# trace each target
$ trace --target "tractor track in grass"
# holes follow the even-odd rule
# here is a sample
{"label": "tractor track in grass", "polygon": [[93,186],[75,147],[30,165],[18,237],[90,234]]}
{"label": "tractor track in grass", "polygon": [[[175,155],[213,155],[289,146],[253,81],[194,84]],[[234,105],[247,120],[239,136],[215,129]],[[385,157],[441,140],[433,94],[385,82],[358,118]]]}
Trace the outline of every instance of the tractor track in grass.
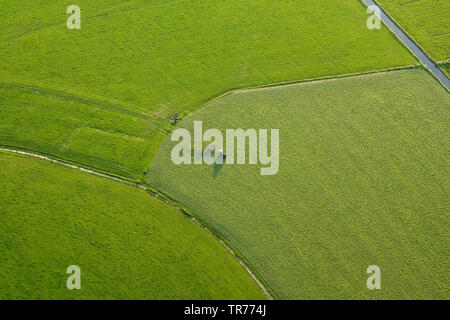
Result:
{"label": "tractor track in grass", "polygon": [[172,199],[161,192],[147,185],[105,172],[81,166],[78,164],[39,153],[0,146],[0,152],[11,153],[34,158],[42,160],[68,168],[77,170],[103,178],[118,182],[143,190],[150,195],[159,200],[191,220],[209,233],[231,253],[240,263],[259,286],[268,298],[272,300],[278,298],[274,292],[245,258],[225,237],[192,214],[188,209],[184,208]]}
{"label": "tractor track in grass", "polygon": [[166,134],[166,132],[160,127],[164,119],[156,117],[152,117],[151,114],[147,114],[141,111],[135,110],[132,108],[127,108],[127,106],[123,106],[118,103],[114,103],[107,101],[103,98],[90,98],[59,90],[55,90],[26,84],[7,82],[0,82],[0,88],[9,89],[16,89],[33,94],[37,94],[43,96],[53,97],[58,99],[82,104],[87,106],[91,106],[129,116],[144,121],[152,128],[162,134]]}

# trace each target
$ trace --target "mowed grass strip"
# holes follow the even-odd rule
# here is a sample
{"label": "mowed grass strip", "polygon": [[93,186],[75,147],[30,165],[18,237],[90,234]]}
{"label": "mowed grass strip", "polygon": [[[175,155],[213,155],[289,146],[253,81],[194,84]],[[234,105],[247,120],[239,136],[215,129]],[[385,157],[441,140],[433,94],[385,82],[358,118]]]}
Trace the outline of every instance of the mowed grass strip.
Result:
{"label": "mowed grass strip", "polygon": [[[0,152],[0,272],[0,299],[265,299],[264,295],[258,285],[234,257],[208,233],[198,225],[149,195],[145,191],[123,184],[31,158]],[[68,265],[78,265],[81,269],[81,290],[68,290],[66,285]]]}
{"label": "mowed grass strip", "polygon": [[[0,143],[25,148],[35,145],[35,150],[60,156],[64,138],[72,137],[63,154],[68,159],[130,177],[141,176],[148,168],[155,151],[163,139],[161,132],[170,128],[169,117],[177,112],[183,117],[222,93],[238,88],[377,70],[415,64],[416,60],[384,27],[380,30],[368,30],[366,26],[366,7],[357,0],[331,0],[281,1],[259,0],[207,0],[194,2],[190,0],[131,1],[81,0],[76,3],[81,7],[82,21],[81,30],[68,30],[66,26],[66,1],[58,0],[47,3],[25,0],[19,8],[10,2],[0,0],[0,72],[2,85],[0,97],[1,110],[0,125],[4,131],[0,138]],[[42,97],[26,97],[30,90],[39,92]],[[136,128],[125,124],[127,120],[138,124]],[[66,116],[55,117],[62,114],[70,115],[70,128]],[[33,112],[25,113],[32,101]],[[96,112],[96,120],[88,119]],[[45,125],[49,127],[48,132],[41,129]],[[144,139],[139,142],[129,136]],[[36,122],[41,122],[41,127],[36,128]],[[75,108],[80,108],[79,116]]]}
{"label": "mowed grass strip", "polygon": [[[153,161],[148,177],[149,183],[181,203],[225,236],[250,262],[279,296],[285,299],[393,299],[448,298],[449,236],[450,145],[449,140],[450,96],[431,75],[424,71],[414,69],[234,93],[212,103],[184,121],[182,126],[191,130],[193,120],[203,120],[203,129],[271,128],[280,129],[280,172],[274,176],[261,176],[258,165],[174,165],[171,160],[171,150],[175,143],[168,138]],[[378,265],[382,271],[382,290],[369,291],[366,286],[366,269],[371,265]]]}
{"label": "mowed grass strip", "polygon": [[450,2],[446,0],[416,0],[412,1],[402,0],[377,0],[382,6],[414,39],[418,44],[424,48],[433,59],[438,62],[446,61],[450,60],[450,32],[449,28],[450,20]]}

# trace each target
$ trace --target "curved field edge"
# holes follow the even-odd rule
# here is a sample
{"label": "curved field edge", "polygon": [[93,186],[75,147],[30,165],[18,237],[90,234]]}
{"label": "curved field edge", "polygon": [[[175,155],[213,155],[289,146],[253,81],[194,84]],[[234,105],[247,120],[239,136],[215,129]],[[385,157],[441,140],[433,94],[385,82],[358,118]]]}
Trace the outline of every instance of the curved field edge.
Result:
{"label": "curved field edge", "polygon": [[[4,20],[0,19],[0,29],[7,30],[1,37],[18,37],[13,41],[5,40],[0,66],[4,86],[16,86],[0,93],[0,103],[7,106],[7,113],[0,116],[0,144],[24,148],[71,159],[96,168],[135,179],[142,178],[147,172],[150,162],[166,132],[172,128],[167,118],[177,112],[183,117],[198,109],[209,100],[233,89],[378,70],[414,64],[415,60],[387,29],[372,31],[366,28],[367,17],[364,6],[356,0],[340,2],[328,0],[306,2],[301,6],[293,2],[280,3],[260,0],[232,1],[204,1],[200,3],[181,1],[157,1],[150,8],[146,1],[80,1],[84,23],[81,30],[67,30],[62,22],[66,19],[63,0],[37,5],[32,1],[17,12],[12,4],[3,4]],[[27,26],[12,22],[10,11]],[[20,92],[25,86],[27,93]]]}
{"label": "curved field edge", "polygon": [[10,153],[35,158],[53,163],[65,167],[78,170],[104,178],[118,182],[143,190],[163,203],[188,218],[194,223],[198,225],[209,233],[220,243],[225,246],[228,250],[241,264],[259,285],[261,290],[265,292],[266,296],[272,299],[277,297],[275,293],[260,276],[256,270],[251,266],[246,258],[219,232],[203,221],[181,204],[160,191],[155,189],[150,185],[133,180],[107,172],[88,167],[84,167],[79,163],[45,154],[35,152],[31,150],[9,148],[0,146],[0,152]]}
{"label": "curved field edge", "polygon": [[[1,253],[0,268],[2,272],[0,295],[3,299],[262,299],[266,296],[261,289],[244,268],[229,252],[204,230],[148,194],[143,190],[74,170],[22,155],[0,152],[1,201],[0,232]],[[66,268],[70,265],[80,265],[82,289],[73,291],[66,288]]]}
{"label": "curved field edge", "polygon": [[[252,166],[174,166],[169,158],[173,144],[168,136],[152,163],[147,182],[182,204],[220,232],[244,255],[280,298],[393,299],[447,298],[448,208],[445,196],[448,192],[448,144],[449,96],[436,80],[423,70],[415,69],[303,84],[234,93],[212,103],[183,121],[181,127],[192,129],[192,120],[202,120],[205,128],[280,128],[280,171],[277,176],[266,178],[259,176],[259,168]],[[372,264],[379,264],[383,271],[383,290],[376,292],[366,289],[366,268]]]}
{"label": "curved field edge", "polygon": [[[56,158],[129,180],[141,181],[148,171],[149,164],[156,153],[165,136],[178,127],[173,124],[165,129],[159,129],[153,124],[149,125],[149,120],[139,114],[122,108],[104,101],[92,100],[57,91],[50,91],[40,88],[17,84],[0,82],[0,100],[3,104],[0,114],[2,117],[0,123],[0,146],[7,148],[23,150]],[[300,81],[277,83],[273,83],[230,90],[218,95],[200,107],[201,109],[213,102],[235,92],[247,90],[335,79],[411,68],[414,66],[405,66],[396,68],[388,68],[365,73],[345,74],[331,77],[307,79]],[[78,125],[77,121],[82,121],[82,127]],[[108,124],[102,121],[108,117]]]}

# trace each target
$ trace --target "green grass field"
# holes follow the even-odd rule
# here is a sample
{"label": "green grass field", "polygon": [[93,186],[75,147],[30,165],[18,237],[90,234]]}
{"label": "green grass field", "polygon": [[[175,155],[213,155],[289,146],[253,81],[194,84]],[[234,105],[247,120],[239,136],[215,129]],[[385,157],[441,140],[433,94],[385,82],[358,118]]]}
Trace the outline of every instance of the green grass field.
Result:
{"label": "green grass field", "polygon": [[[210,104],[183,121],[183,127],[191,129],[193,120],[202,120],[204,131],[208,128],[269,128],[280,128],[280,172],[274,176],[260,176],[259,166],[243,165],[174,165],[170,160],[171,148],[176,144],[168,137],[153,161],[148,177],[149,183],[181,203],[231,241],[281,298],[288,299],[365,299],[391,299],[448,298],[449,238],[449,143],[450,99],[448,93],[427,72],[414,69],[233,93]],[[369,291],[366,286],[368,265],[379,265],[382,271],[382,290]]]}
{"label": "green grass field", "polygon": [[447,77],[450,77],[450,63],[445,63],[447,64],[442,64],[441,67],[442,70],[446,73]]}
{"label": "green grass field", "polygon": [[446,0],[416,0],[412,1],[406,0],[377,0],[382,6],[413,38],[436,62],[450,61],[450,33],[448,27],[450,23],[450,1]]}
{"label": "green grass field", "polygon": [[37,151],[82,163],[86,163],[106,171],[137,179],[148,170],[150,161],[149,153],[153,154],[157,149],[155,142],[163,137],[162,133],[155,132],[144,118],[125,113],[110,106],[90,104],[75,97],[61,94],[53,94],[27,88],[19,88],[12,86],[4,86],[0,85],[0,98],[2,105],[0,112],[0,144]]}
{"label": "green grass field", "polygon": [[236,88],[371,71],[415,64],[415,60],[386,29],[369,31],[366,27],[366,8],[357,0],[286,1],[252,0],[206,0],[199,2],[188,0],[77,1],[82,13],[82,30],[67,30],[65,23],[69,15],[64,13],[68,2],[61,0],[47,2],[31,0],[23,1],[20,8],[10,1],[0,0],[0,75],[0,144],[47,153],[138,180],[147,171],[152,158],[170,126],[168,118],[175,113],[185,116],[220,94]]}
{"label": "green grass field", "polygon": [[[229,244],[279,299],[408,299],[429,298],[448,299],[449,215],[449,141],[450,99],[447,91],[422,68],[380,73],[376,71],[415,66],[419,63],[388,29],[368,30],[366,7],[358,0],[94,0],[78,0],[82,15],[82,30],[67,30],[66,0],[13,2],[0,0],[0,146],[43,154],[145,184],[168,196],[165,200],[184,208],[210,228],[210,232],[139,188],[33,158],[0,151],[0,299],[266,299],[266,295],[240,262],[212,233]],[[178,127],[192,128],[192,120],[202,120],[207,128],[280,128],[280,172],[274,176],[260,176],[258,166],[178,166],[172,165],[170,132]],[[449,74],[448,0],[378,0],[384,8]],[[66,267],[73,264],[82,268],[82,291],[68,291]],[[382,290],[367,290],[367,266],[375,264],[382,268]],[[318,81],[259,89],[255,87],[314,79]],[[182,121],[172,126],[168,117],[178,113]]]}
{"label": "green grass field", "polygon": [[[0,152],[1,205],[0,210],[0,299],[265,299],[264,295],[257,284],[233,256],[209,234],[199,226],[140,189],[39,160]],[[78,265],[81,269],[81,290],[67,290],[66,285],[67,275],[66,270],[69,265]]]}

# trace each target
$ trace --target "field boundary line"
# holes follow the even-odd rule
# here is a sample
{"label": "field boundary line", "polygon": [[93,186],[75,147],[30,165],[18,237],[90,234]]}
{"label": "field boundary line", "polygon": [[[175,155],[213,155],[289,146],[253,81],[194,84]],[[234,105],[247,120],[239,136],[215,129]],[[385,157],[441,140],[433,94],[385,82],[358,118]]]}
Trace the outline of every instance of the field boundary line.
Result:
{"label": "field boundary line", "polygon": [[206,231],[218,241],[241,265],[253,279],[268,298],[273,300],[278,298],[274,291],[268,285],[264,280],[248,261],[227,239],[216,230],[200,219],[199,219],[186,208],[181,205],[174,200],[152,187],[141,183],[137,181],[133,181],[123,177],[98,170],[87,168],[75,163],[47,155],[29,151],[4,147],[0,146],[0,152],[11,153],[46,161],[64,167],[77,170],[103,178],[135,187],[144,191],[151,196],[162,202],[189,219]]}
{"label": "field boundary line", "polygon": [[249,92],[267,89],[277,88],[281,87],[298,86],[309,84],[325,82],[341,80],[342,79],[357,77],[361,77],[380,74],[408,70],[417,70],[420,65],[412,65],[400,67],[384,69],[383,70],[371,71],[363,73],[345,74],[337,76],[329,77],[324,78],[310,79],[299,81],[289,83],[264,85],[256,87],[250,88],[238,89],[233,91],[232,93]]}
{"label": "field boundary line", "polygon": [[[217,95],[212,97],[206,102],[200,105],[200,107],[194,111],[187,114],[182,118],[179,119],[179,123],[185,118],[202,109],[212,103],[216,101],[234,93],[250,91],[269,88],[289,86],[294,85],[298,85],[317,82],[332,80],[336,80],[345,78],[369,75],[375,74],[379,74],[388,72],[392,72],[404,70],[412,70],[416,69],[422,65],[418,62],[417,64],[413,64],[387,68],[369,71],[343,74],[313,78],[308,78],[299,80],[280,82],[268,83],[259,85],[243,87],[239,88],[233,88],[223,91]],[[167,131],[167,134],[171,132],[175,126]]]}
{"label": "field boundary line", "polygon": [[[68,100],[89,105],[93,105],[111,110],[137,118],[156,125],[156,128],[152,126],[153,129],[164,135],[166,135],[172,131],[173,126],[167,126],[161,123],[165,119],[157,117],[155,119],[152,114],[148,115],[139,111],[129,110],[118,104],[96,98],[85,97],[61,90],[49,89],[24,83],[8,82],[0,82],[0,87],[11,89],[11,88],[25,90],[30,92],[37,91],[49,96],[55,96],[64,100]],[[419,62],[414,64],[390,67],[375,70],[326,76],[322,76],[297,80],[266,83],[241,87],[237,87],[226,89],[216,95],[212,95],[208,98],[196,109],[184,115],[178,120],[180,121],[190,115],[202,109],[211,103],[233,93],[243,91],[272,87],[276,87],[320,81],[338,79],[349,77],[366,75],[400,70],[409,69],[413,69],[423,64]]]}

